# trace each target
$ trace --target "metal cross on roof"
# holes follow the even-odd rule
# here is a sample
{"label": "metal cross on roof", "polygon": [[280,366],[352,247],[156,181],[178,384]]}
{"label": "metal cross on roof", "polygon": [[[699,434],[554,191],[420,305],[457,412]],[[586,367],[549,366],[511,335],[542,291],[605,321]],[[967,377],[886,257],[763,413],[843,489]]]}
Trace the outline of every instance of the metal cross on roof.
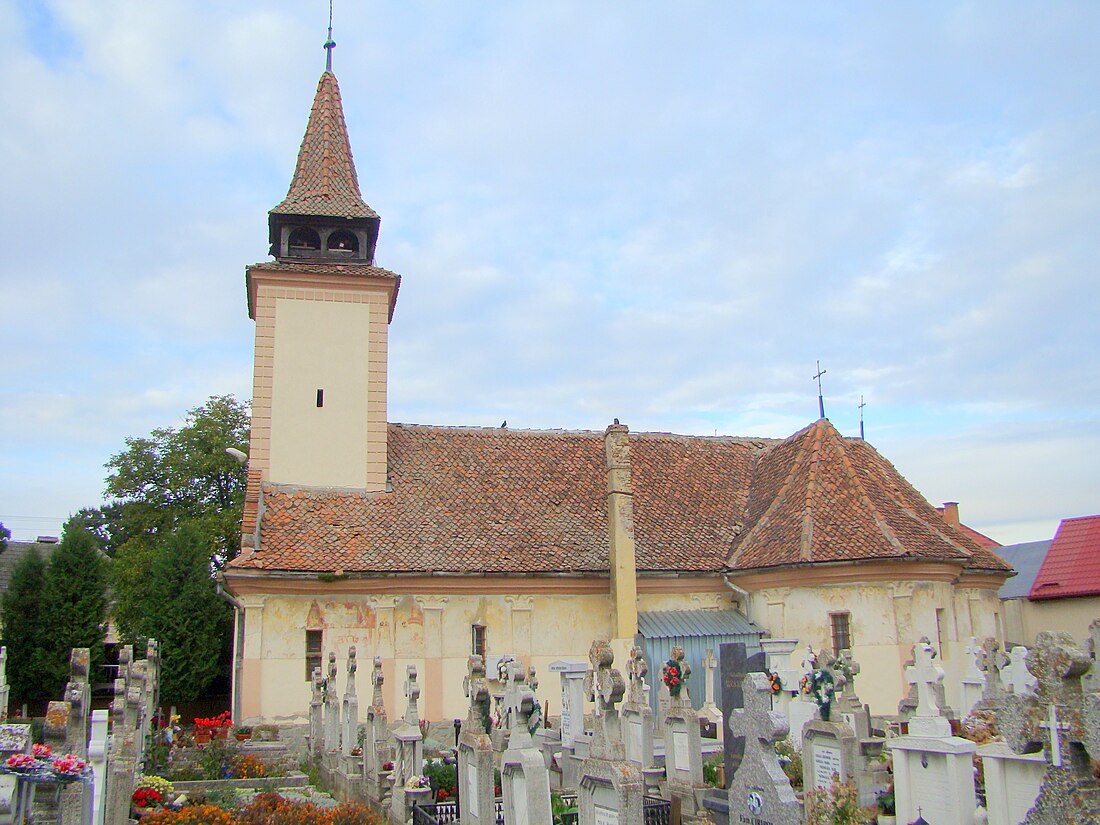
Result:
{"label": "metal cross on roof", "polygon": [[825,417],[822,391],[821,378],[828,370],[822,370],[820,366],[820,362],[818,359],[817,364],[817,373],[812,378],[817,381],[819,393],[819,417],[824,418]]}
{"label": "metal cross on roof", "polygon": [[332,50],[337,46],[332,37],[332,0],[329,1],[329,13],[328,36],[326,41],[323,47],[326,51],[326,72],[332,72]]}

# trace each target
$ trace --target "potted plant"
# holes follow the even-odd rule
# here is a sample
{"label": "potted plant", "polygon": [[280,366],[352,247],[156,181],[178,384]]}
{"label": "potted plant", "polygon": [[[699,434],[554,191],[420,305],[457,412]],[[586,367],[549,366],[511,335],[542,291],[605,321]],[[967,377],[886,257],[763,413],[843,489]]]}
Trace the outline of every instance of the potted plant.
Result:
{"label": "potted plant", "polygon": [[234,729],[234,734],[237,741],[242,742],[251,739],[253,732],[252,726],[240,726]]}
{"label": "potted plant", "polygon": [[895,825],[896,821],[895,797],[893,786],[881,792],[877,796],[876,801],[879,812],[877,819],[878,825]]}

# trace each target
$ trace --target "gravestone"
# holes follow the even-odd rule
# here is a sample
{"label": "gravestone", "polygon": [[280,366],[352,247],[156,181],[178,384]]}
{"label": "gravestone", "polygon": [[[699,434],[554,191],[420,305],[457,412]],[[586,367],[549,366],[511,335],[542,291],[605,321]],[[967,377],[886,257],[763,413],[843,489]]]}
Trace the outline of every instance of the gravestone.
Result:
{"label": "gravestone", "polygon": [[363,752],[363,766],[368,798],[381,807],[386,801],[391,792],[392,773],[381,769],[386,762],[392,761],[393,755],[389,738],[388,715],[384,704],[383,689],[384,679],[382,658],[375,655],[371,675],[372,699],[367,711],[367,724]]}
{"label": "gravestone", "polygon": [[7,652],[6,647],[0,647],[0,722],[6,721],[8,714],[8,709],[10,698],[10,686],[7,682],[6,677],[6,670]]}
{"label": "gravestone", "polygon": [[698,713],[699,719],[705,723],[709,729],[714,729],[717,739],[722,740],[724,736],[721,712],[716,701],[716,673],[718,666],[718,661],[712,648],[707,648],[701,663],[703,669],[704,701]]}
{"label": "gravestone", "polygon": [[108,757],[105,821],[110,824],[127,822],[129,816],[131,796],[134,790],[136,763],[136,752],[134,741],[136,723],[132,707],[128,701],[133,651],[132,646],[126,645],[119,652],[118,678],[114,679],[114,696],[110,713],[111,733]]}
{"label": "gravestone", "polygon": [[420,694],[420,687],[417,681],[417,670],[415,665],[409,664],[406,670],[405,695],[408,702],[403,720],[392,733],[395,743],[392,806],[393,814],[402,822],[407,821],[411,815],[411,798],[404,786],[411,777],[421,775],[423,770],[423,736],[419,725],[418,702]]}
{"label": "gravestone", "polygon": [[692,671],[685,661],[683,647],[672,647],[671,657],[662,670],[662,683],[669,687],[670,705],[665,721],[665,763],[669,792],[673,799],[678,801],[684,822],[695,822],[703,816],[702,801],[706,787],[703,783],[702,748],[698,716],[693,708],[687,683]]}
{"label": "gravestone", "polygon": [[1091,776],[1089,756],[1100,752],[1100,736],[1095,728],[1100,724],[1100,714],[1093,715],[1082,689],[1082,678],[1093,664],[1089,654],[1079,647],[1070,634],[1041,632],[1026,658],[1026,664],[1035,681],[1031,692],[1007,694],[997,715],[998,729],[1016,754],[1028,752],[1040,744],[1047,764],[1038,796],[1025,821],[1029,825],[1051,825],[1057,823],[1100,821],[1100,802],[1095,782]]}
{"label": "gravestone", "polygon": [[1017,825],[1025,820],[1027,814],[1038,796],[1047,766],[1043,752],[1017,754],[1004,742],[996,741],[979,747],[977,753],[982,760],[988,825]]}
{"label": "gravestone", "polygon": [[337,683],[338,671],[336,652],[329,651],[328,673],[324,683],[324,749],[326,758],[331,754],[339,751],[341,734],[340,721],[340,702]]}
{"label": "gravestone", "polygon": [[[31,726],[22,724],[0,724],[0,762],[14,755],[31,753],[33,742]],[[24,804],[20,805],[16,795],[17,782],[14,776],[0,774],[0,820],[12,823],[17,808],[28,810],[33,799],[23,800]]]}
{"label": "gravestone", "polygon": [[642,821],[642,807],[643,789],[641,773],[636,765],[626,760],[616,708],[625,694],[625,683],[620,672],[612,667],[614,656],[608,640],[593,641],[589,654],[590,668],[585,679],[585,693],[595,701],[594,730],[589,755],[582,764],[578,795],[579,825],[636,825]]}
{"label": "gravestone", "polygon": [[109,711],[103,709],[91,711],[91,730],[87,749],[88,761],[93,775],[92,825],[104,825],[105,818],[109,721]]}
{"label": "gravestone", "polygon": [[789,734],[789,723],[782,713],[771,710],[771,684],[766,674],[750,672],[744,675],[742,684],[743,706],[732,710],[726,742],[741,740],[743,754],[735,772],[727,778],[728,789],[729,823],[739,825],[802,825],[801,806],[775,754],[774,745]]}
{"label": "gravestone", "polygon": [[960,714],[964,717],[969,716],[974,709],[979,705],[984,695],[985,681],[985,674],[981,668],[982,658],[984,654],[983,648],[978,644],[976,637],[971,636],[964,650],[964,669],[961,681],[961,689]]}
{"label": "gravestone", "polygon": [[348,652],[346,685],[342,705],[342,753],[345,758],[345,763],[343,767],[346,772],[357,772],[350,763],[353,749],[359,745],[359,708],[356,687],[356,677],[357,663],[355,646],[351,646]]}
{"label": "gravestone", "polygon": [[645,690],[645,677],[648,672],[648,666],[643,656],[643,649],[636,646],[631,648],[627,665],[627,689],[620,713],[624,746],[625,758],[643,769],[651,767],[654,763],[653,754],[653,735],[652,710],[649,705]]}
{"label": "gravestone", "polygon": [[814,720],[807,723],[803,731],[802,751],[803,773],[803,786],[806,791],[831,787],[834,774],[844,783],[855,781],[859,756],[858,740],[853,730],[844,722],[828,722]]}
{"label": "gravestone", "polygon": [[515,690],[514,703],[511,709],[511,726],[508,747],[501,756],[501,777],[505,825],[552,825],[553,819],[551,812],[549,774],[542,756],[531,735],[532,715],[537,704],[534,692],[526,683],[522,669],[517,665],[512,665],[516,669],[510,678]]}
{"label": "gravestone", "polygon": [[1028,650],[1026,646],[1019,645],[1013,647],[1009,653],[1008,662],[1000,671],[1002,685],[1007,693],[1024,696],[1033,694],[1038,682],[1037,678],[1030,672],[1027,665]]}
{"label": "gravestone", "polygon": [[316,756],[322,755],[324,746],[323,727],[324,679],[320,666],[314,668],[311,677],[311,696],[309,716],[309,728],[308,739],[310,751]]}
{"label": "gravestone", "polygon": [[489,720],[491,700],[483,657],[471,654],[467,662],[468,673],[464,681],[464,689],[469,701],[467,717],[462,724],[458,747],[458,773],[457,780],[460,786],[459,802],[462,825],[491,825],[495,822],[494,797],[494,762]]}
{"label": "gravestone", "polygon": [[982,644],[979,665],[983,673],[983,694],[978,706],[979,710],[994,710],[999,706],[1004,690],[1000,673],[1008,661],[1001,648],[1000,641],[992,637],[987,637]]}
{"label": "gravestone", "polygon": [[565,660],[553,662],[550,666],[550,671],[559,673],[561,685],[561,694],[560,735],[561,753],[558,763],[562,773],[561,786],[566,789],[574,789],[578,787],[580,767],[587,750],[588,741],[585,737],[584,720],[585,701],[584,682],[588,667],[586,663],[578,661]]}
{"label": "gravestone", "polygon": [[[745,675],[752,672],[766,672],[766,657],[763,651],[748,657],[746,644],[739,642],[724,643],[719,646],[720,672],[722,691],[722,707],[725,731],[729,732],[733,711],[743,707],[743,688]],[[730,738],[727,734],[724,738],[724,766],[727,783],[734,774],[740,762],[744,748],[744,739]]]}
{"label": "gravestone", "polygon": [[906,669],[907,680],[913,687],[917,700],[908,724],[909,734],[887,741],[886,746],[893,754],[896,811],[899,822],[912,822],[918,817],[920,809],[927,821],[939,825],[973,825],[976,806],[973,769],[973,756],[976,746],[973,742],[951,735],[950,721],[942,715],[937,688],[944,678],[943,670],[934,659],[934,652],[928,642],[919,642],[914,648],[914,664]]}
{"label": "gravestone", "polygon": [[[908,694],[898,703],[898,715],[900,720],[906,724],[916,712],[920,701],[918,681],[908,680],[910,687]],[[941,677],[933,682],[928,689],[932,691],[932,696],[928,698],[937,708],[936,716],[942,716],[948,720],[955,719],[955,713],[947,704],[942,675],[942,668],[940,668]],[[919,649],[926,649],[933,663],[937,668],[939,660],[937,653],[931,646],[929,639],[925,635],[911,648],[911,657],[905,665],[905,671],[907,675],[912,674],[917,662]]]}
{"label": "gravestone", "polygon": [[70,677],[65,689],[65,701],[69,704],[70,710],[64,746],[65,751],[83,759],[87,757],[88,739],[87,733],[91,703],[91,686],[89,681],[90,655],[90,648],[73,648],[70,661]]}

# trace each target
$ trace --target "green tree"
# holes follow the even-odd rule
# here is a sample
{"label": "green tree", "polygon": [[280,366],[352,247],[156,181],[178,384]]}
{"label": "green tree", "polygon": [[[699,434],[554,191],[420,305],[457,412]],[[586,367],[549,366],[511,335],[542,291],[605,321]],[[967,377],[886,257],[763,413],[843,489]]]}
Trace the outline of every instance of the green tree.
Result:
{"label": "green tree", "polygon": [[48,676],[42,665],[42,643],[53,622],[42,613],[42,594],[46,573],[46,563],[33,546],[27,553],[16,563],[7,589],[0,600],[0,620],[3,626],[2,643],[8,649],[7,674],[14,696],[24,700],[38,699],[49,695]]}
{"label": "green tree", "polygon": [[103,648],[108,601],[106,563],[95,536],[86,529],[77,528],[66,531],[47,565],[41,592],[41,613],[50,630],[40,642],[41,666],[45,672],[49,696],[59,696],[68,679],[71,648],[86,647],[90,649],[90,673],[94,681],[98,678],[104,661]]}
{"label": "green tree", "polygon": [[87,531],[95,538],[100,549],[106,554],[113,557],[117,551],[130,537],[123,529],[121,518],[124,505],[118,502],[94,508],[83,508],[69,517],[62,527],[63,534],[73,530],[83,529]]}
{"label": "green tree", "polygon": [[248,405],[231,396],[216,396],[189,412],[181,429],[157,428],[149,436],[125,439],[126,449],[115,456],[105,465],[111,471],[106,483],[106,494],[117,499],[103,511],[108,522],[105,533],[122,544],[139,537],[152,538],[170,531],[187,521],[200,531],[211,552],[211,564],[217,569],[236,554],[240,545],[240,526],[247,475],[246,469],[224,451],[230,447],[247,451],[250,421]]}
{"label": "green tree", "polygon": [[7,549],[7,541],[10,537],[11,533],[0,521],[0,553]]}
{"label": "green tree", "polygon": [[210,549],[199,524],[188,522],[148,544],[129,542],[117,557],[116,588],[129,590],[128,600],[115,603],[119,633],[130,642],[153,637],[159,641],[162,660],[162,697],[169,702],[186,702],[196,699],[218,673],[221,653],[231,625],[232,614],[228,604],[217,595],[215,582],[210,571]]}

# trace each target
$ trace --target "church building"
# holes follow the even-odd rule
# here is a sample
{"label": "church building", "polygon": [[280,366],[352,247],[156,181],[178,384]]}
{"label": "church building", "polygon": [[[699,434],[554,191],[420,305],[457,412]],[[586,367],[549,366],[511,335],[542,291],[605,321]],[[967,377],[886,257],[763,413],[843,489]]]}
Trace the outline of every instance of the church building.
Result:
{"label": "church building", "polygon": [[417,664],[422,687],[421,717],[436,721],[464,716],[463,679],[470,653],[516,656],[541,674],[540,701],[557,715],[557,682],[547,670],[555,660],[585,660],[593,638],[611,639],[621,667],[630,644],[644,643],[652,674],[661,666],[658,628],[680,625],[710,648],[729,637],[795,639],[801,647],[851,648],[862,669],[859,692],[875,713],[890,713],[905,691],[903,665],[915,640],[928,635],[949,672],[962,670],[962,651],[970,637],[1001,636],[998,591],[1013,569],[946,520],[866,441],[842,436],[824,417],[785,439],[689,436],[631,432],[616,420],[602,432],[404,425],[387,419],[387,340],[402,278],[374,263],[381,218],[361,197],[335,75],[327,70],[320,79],[288,194],[269,214],[271,260],[246,269],[248,314],[255,322],[253,417],[241,554],[224,569],[224,586],[238,600],[233,714],[240,721],[303,721],[309,708],[311,671],[334,650],[342,664],[353,644],[361,662],[382,656],[387,705],[396,712],[405,665]]}

